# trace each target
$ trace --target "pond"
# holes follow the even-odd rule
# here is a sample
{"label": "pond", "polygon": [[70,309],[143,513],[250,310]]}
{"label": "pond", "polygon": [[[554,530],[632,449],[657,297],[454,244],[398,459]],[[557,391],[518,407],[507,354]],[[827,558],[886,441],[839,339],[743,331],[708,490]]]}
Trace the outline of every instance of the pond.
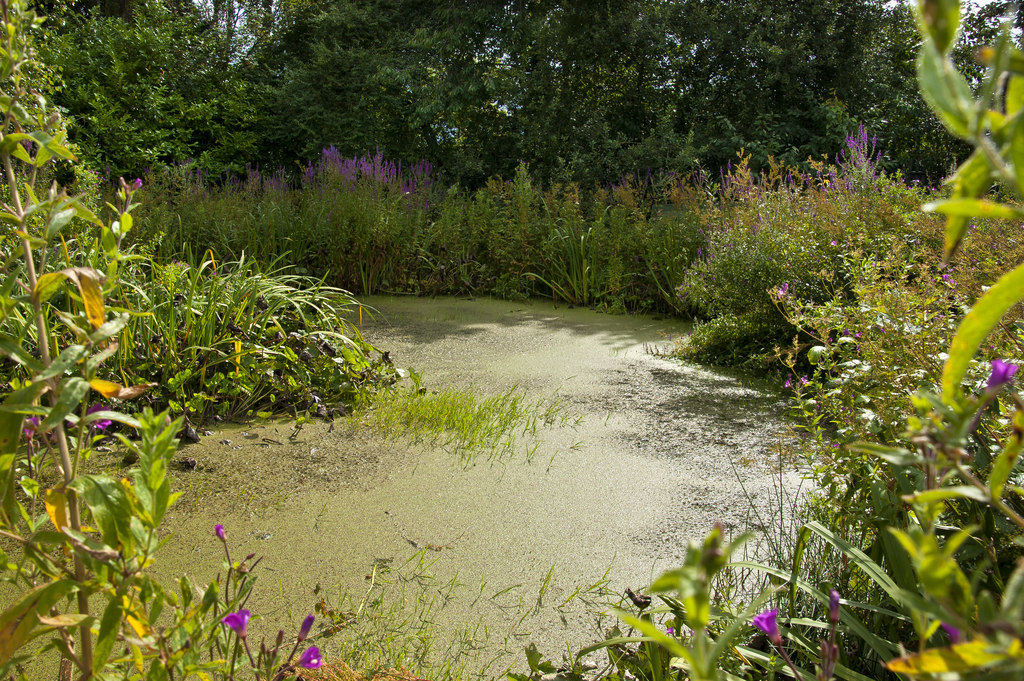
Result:
{"label": "pond", "polygon": [[515,389],[526,400],[552,405],[561,417],[520,438],[512,454],[497,458],[482,453],[467,463],[443,444],[384,437],[372,427],[373,413],[295,429],[289,422],[262,422],[216,429],[178,455],[194,459],[196,469],[178,474],[177,487],[185,492],[167,523],[176,536],[159,555],[160,572],[185,573],[204,583],[217,573],[222,556],[212,525],[225,525],[235,557],[254,551],[264,557],[252,611],[265,617],[263,632],[271,638],[285,622],[297,622],[322,599],[342,624],[381,583],[393,582],[382,599],[397,599],[430,621],[431,656],[450,650],[472,650],[467,669],[481,660],[496,674],[508,664],[523,665],[522,647],[533,640],[556,661],[568,647],[591,642],[609,622],[600,615],[605,598],[645,586],[662,570],[678,565],[689,539],[701,538],[718,520],[731,532],[770,526],[792,506],[801,478],[779,462],[784,445],[783,397],[744,378],[679,363],[660,355],[688,327],[677,321],[636,316],[614,316],[547,303],[460,299],[372,298],[362,318],[363,335],[403,367],[414,367],[427,390],[453,389],[488,396]]}

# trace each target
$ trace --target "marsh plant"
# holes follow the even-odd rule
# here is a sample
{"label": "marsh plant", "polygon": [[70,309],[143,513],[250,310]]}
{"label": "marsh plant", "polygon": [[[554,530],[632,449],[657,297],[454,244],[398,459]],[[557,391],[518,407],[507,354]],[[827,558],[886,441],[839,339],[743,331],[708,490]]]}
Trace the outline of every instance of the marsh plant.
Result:
{"label": "marsh plant", "polygon": [[[615,678],[741,679],[785,677],[806,681],[885,679],[1020,679],[1024,673],[1024,562],[1021,558],[1024,530],[1020,461],[1024,431],[1024,404],[1012,386],[1019,373],[1020,356],[979,360],[979,351],[996,349],[989,337],[1014,318],[1014,309],[1024,298],[1024,267],[1019,262],[985,289],[953,327],[953,340],[943,349],[920,343],[914,351],[932,353],[936,371],[916,376],[910,415],[899,429],[892,419],[868,418],[853,436],[863,438],[837,451],[823,486],[822,508],[799,531],[788,564],[770,565],[728,559],[735,546],[724,543],[717,528],[703,543],[693,543],[683,566],[660,577],[651,587],[663,605],[639,598],[634,601],[641,614],[621,614],[630,630],[592,648],[608,647]],[[1024,126],[1024,53],[1014,46],[1008,25],[995,44],[979,53],[988,70],[976,93],[953,65],[950,54],[960,25],[960,3],[955,0],[922,0],[917,7],[922,40],[918,62],[920,89],[945,126],[976,149],[950,180],[951,196],[923,207],[946,217],[941,264],[954,270],[981,216],[1020,220],[1024,211],[987,193],[994,184],[1004,193],[1024,194]],[[818,310],[811,292],[781,286],[769,291],[817,333],[832,335],[824,342],[799,348],[820,371],[815,396],[839,389],[825,421],[851,423],[838,414],[854,405],[841,396],[858,392],[830,382],[831,377],[871,388],[870,398],[881,398],[868,369],[860,379],[849,349],[868,342],[857,327],[833,327],[835,309]],[[721,580],[731,570],[747,570],[766,578],[764,590],[746,606]],[[864,272],[857,286],[876,287],[876,274]],[[863,311],[877,322],[883,307],[876,303]],[[809,419],[816,415],[815,405],[803,403]],[[895,311],[896,319],[921,312]],[[789,382],[810,385],[807,376]]]}
{"label": "marsh plant", "polygon": [[[158,680],[188,677],[282,679],[298,667],[315,668],[323,664],[318,648],[302,646],[314,621],[307,617],[293,641],[281,631],[275,643],[255,649],[246,635],[250,612],[244,608],[253,586],[253,556],[233,561],[221,526],[211,534],[225,544],[224,578],[201,588],[184,577],[172,590],[150,575],[161,540],[160,525],[178,495],[171,491],[167,472],[183,421],[145,407],[128,416],[121,408],[158,387],[154,383],[119,383],[120,372],[109,368],[119,354],[132,314],[108,302],[119,295],[133,257],[122,252],[121,243],[131,229],[141,180],[120,181],[108,222],[101,222],[79,197],[69,197],[56,185],[38,186],[55,158],[74,158],[65,146],[60,118],[30,88],[25,74],[34,61],[32,35],[42,21],[19,0],[0,0],[5,29],[0,40],[0,71],[5,77],[0,105],[0,157],[7,189],[0,216],[4,226],[2,283],[0,287],[0,352],[18,368],[0,407],[0,569],[9,599],[0,615],[0,676],[26,678],[23,665],[51,650],[62,659],[62,673],[77,679],[144,678]],[[116,423],[123,427],[116,437],[136,462],[123,478],[87,472],[86,466],[100,433]],[[91,226],[97,236],[79,246],[83,262],[71,266],[67,251],[59,246],[62,230],[77,220]]]}

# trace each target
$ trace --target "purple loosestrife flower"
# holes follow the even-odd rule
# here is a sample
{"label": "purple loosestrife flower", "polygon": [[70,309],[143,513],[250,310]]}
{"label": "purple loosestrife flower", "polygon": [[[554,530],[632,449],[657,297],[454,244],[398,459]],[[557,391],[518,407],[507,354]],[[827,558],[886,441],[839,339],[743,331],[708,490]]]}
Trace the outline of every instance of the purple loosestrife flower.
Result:
{"label": "purple loosestrife flower", "polygon": [[224,625],[232,629],[242,639],[246,638],[247,632],[247,624],[251,616],[250,610],[242,609],[235,613],[229,614],[220,620]]}
{"label": "purple loosestrife flower", "polygon": [[304,651],[299,660],[298,665],[301,667],[309,669],[317,669],[321,667],[323,663],[323,659],[317,646],[313,646]]}
{"label": "purple loosestrife flower", "polygon": [[133,191],[141,189],[143,183],[141,178],[136,178],[130,185]]}
{"label": "purple loosestrife flower", "polygon": [[[101,432],[107,429],[113,422],[109,419],[101,419],[91,423],[89,427]],[[94,404],[86,410],[86,415],[105,410],[105,406],[98,404]]]}
{"label": "purple loosestrife flower", "polygon": [[1000,359],[996,359],[991,361],[992,367],[992,371],[988,380],[987,386],[987,390],[993,392],[998,391],[1002,386],[1011,382],[1013,377],[1020,367],[1014,364],[1008,363]]}
{"label": "purple loosestrife flower", "polygon": [[225,531],[223,525],[217,524],[215,527],[215,534],[219,540],[226,543],[226,536]]}
{"label": "purple loosestrife flower", "polygon": [[309,614],[304,620],[301,626],[298,638],[299,642],[305,640],[308,636],[313,624],[315,619],[315,615]]}
{"label": "purple loosestrife flower", "polygon": [[752,624],[766,634],[770,641],[776,645],[780,645],[782,641],[780,632],[777,623],[778,608],[774,608],[753,617]]}

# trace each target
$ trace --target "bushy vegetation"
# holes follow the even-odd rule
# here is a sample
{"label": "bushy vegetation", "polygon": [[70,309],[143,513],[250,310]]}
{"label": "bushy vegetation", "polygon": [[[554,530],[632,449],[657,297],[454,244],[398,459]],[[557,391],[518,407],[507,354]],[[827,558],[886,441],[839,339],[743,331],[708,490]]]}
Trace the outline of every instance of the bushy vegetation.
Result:
{"label": "bushy vegetation", "polygon": [[[941,235],[927,219],[905,232],[905,240],[870,248],[870,227],[863,243],[842,250],[842,278],[832,290],[817,291],[784,286],[770,292],[779,314],[801,332],[795,344],[779,353],[794,371],[785,384],[795,392],[799,422],[811,436],[803,441],[819,487],[790,553],[771,565],[730,560],[742,538],[726,543],[719,528],[690,548],[683,566],[660,577],[650,587],[662,603],[633,599],[641,614],[620,613],[628,629],[590,648],[609,650],[610,677],[725,679],[783,676],[800,679],[1011,679],[1021,677],[1024,508],[1019,461],[1024,405],[1012,385],[1021,361],[1020,307],[1024,256],[1013,233],[981,216],[1021,219],[1019,204],[999,198],[1006,193],[1020,194],[1020,136],[1012,134],[1022,117],[1020,50],[1012,44],[1009,28],[982,57],[989,68],[975,98],[949,57],[961,16],[957,2],[922,2],[920,20],[924,41],[918,67],[921,87],[945,126],[978,149],[951,179],[952,195],[925,206],[947,218]],[[737,571],[760,577],[760,590],[752,599],[737,591]],[[1002,185],[1001,193],[986,195],[994,182]]]}
{"label": "bushy vegetation", "polygon": [[[939,180],[970,150],[933,119],[913,83],[914,22],[910,3],[875,0],[827,0],[800,7],[782,0],[566,2],[551,0],[423,3],[406,0],[218,0],[209,3],[192,0],[38,0],[50,18],[45,58],[50,70],[42,81],[67,117],[72,138],[90,167],[111,177],[140,175],[146,168],[194,159],[205,173],[243,173],[246,162],[295,170],[332,144],[346,157],[382,151],[387,157],[409,163],[426,156],[441,166],[449,179],[474,190],[493,177],[511,177],[522,160],[542,184],[612,182],[639,169],[688,173],[700,166],[717,171],[744,148],[756,170],[766,169],[771,157],[807,170],[807,159],[834,155],[859,121],[879,135],[888,151],[887,167],[913,177]],[[969,18],[953,53],[957,64],[979,79],[972,51],[992,37],[1010,1],[969,3]]]}
{"label": "bushy vegetation", "polygon": [[[355,291],[550,297],[566,304],[691,315],[699,322],[679,353],[688,358],[782,370],[818,488],[789,554],[773,565],[732,560],[744,537],[727,541],[719,527],[649,588],[661,601],[631,593],[638,614],[621,613],[625,627],[578,654],[606,650],[614,679],[893,678],[1016,679],[1024,672],[1024,500],[1019,471],[1024,405],[1012,387],[1024,346],[1020,315],[1024,250],[1006,218],[1020,221],[1024,148],[1024,58],[1007,29],[996,37],[979,9],[968,32],[994,38],[979,70],[965,63],[958,1],[921,0],[919,83],[943,127],[888,133],[894,148],[917,149],[895,164],[926,177],[953,157],[941,148],[950,135],[971,155],[944,189],[929,188],[889,171],[865,130],[847,136],[838,156],[806,161],[849,133],[850,116],[835,90],[846,79],[865,102],[900,101],[904,113],[922,104],[894,93],[904,62],[875,82],[844,71],[864,54],[891,53],[909,18],[901,4],[859,3],[826,27],[834,2],[814,8],[821,34],[803,27],[790,9],[776,17],[791,43],[775,51],[746,3],[627,3],[591,26],[586,11],[544,4],[534,14],[487,6],[452,16],[428,11],[383,53],[370,88],[353,72],[329,90],[337,109],[271,107],[259,121],[247,104],[254,89],[272,95],[265,101],[301,103],[300,90],[327,67],[375,55],[387,36],[365,29],[345,45],[298,41],[309,26],[394,27],[405,15],[328,1],[308,16],[273,14],[271,4],[215,3],[208,21],[177,6],[140,2],[62,14],[48,53],[64,72],[39,67],[29,37],[39,22],[18,0],[0,0],[4,21],[0,146],[4,177],[0,343],[8,389],[0,409],[0,566],[17,598],[0,613],[0,676],[16,671],[40,636],[86,679],[114,675],[158,680],[194,675],[280,679],[323,663],[307,617],[294,637],[255,649],[247,639],[253,559],[233,560],[223,526],[210,534],[225,547],[224,576],[201,588],[185,580],[170,590],[149,576],[163,518],[174,499],[166,469],[188,420],[279,411],[331,416],[398,375],[345,321]],[[415,392],[379,411],[378,426],[499,449],[508,428],[531,429],[537,421],[514,392],[483,402]],[[59,92],[94,168],[168,161],[139,180],[111,185],[105,210],[96,196],[97,176],[75,164],[62,124],[28,83]],[[705,72],[706,62],[738,74],[754,63],[772,66],[766,79],[680,101],[653,83]],[[678,61],[647,56],[643,48],[686,5],[707,33]],[[98,435],[114,424],[134,466],[124,481],[83,470]],[[437,150],[460,187],[424,161],[411,165],[358,155],[381,137],[397,159]],[[650,157],[669,170],[693,170],[695,159],[732,160],[720,174],[639,174],[608,182]],[[256,149],[247,133],[264,125],[266,158],[306,163],[271,173],[240,165]],[[346,130],[356,112],[366,117],[340,150],[309,132]],[[455,45],[434,64],[405,62],[425,46]],[[405,100],[410,91],[447,93],[436,110]],[[208,60],[186,39],[206,32],[218,39]],[[745,43],[720,66],[726,40],[742,24]],[[557,671],[531,651],[527,679]],[[857,20],[869,23],[837,47],[833,38]],[[694,116],[690,130],[665,117],[673,109]],[[823,59],[790,69],[786,60],[811,52]],[[603,38],[623,48],[583,58]],[[752,105],[731,120],[721,113],[738,99]],[[101,70],[122,78],[113,86],[88,79]],[[549,89],[565,95],[545,108],[536,95]],[[130,111],[111,92],[134,93],[139,103]],[[491,149],[465,130],[496,132]],[[613,97],[623,83],[637,86],[635,99]],[[220,70],[233,76],[213,105]],[[449,92],[441,84],[461,78],[476,84]],[[278,62],[260,50],[284,46]],[[560,40],[585,28],[587,40]],[[578,659],[563,674],[583,675]],[[60,186],[85,190],[71,199]]]}

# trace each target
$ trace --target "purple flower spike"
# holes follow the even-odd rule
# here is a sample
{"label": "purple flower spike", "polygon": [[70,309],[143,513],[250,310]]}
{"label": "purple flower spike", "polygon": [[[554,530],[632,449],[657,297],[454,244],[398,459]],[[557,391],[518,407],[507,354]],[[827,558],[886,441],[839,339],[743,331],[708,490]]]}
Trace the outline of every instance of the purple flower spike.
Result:
{"label": "purple flower spike", "polygon": [[229,614],[220,620],[224,625],[232,629],[240,638],[244,639],[247,634],[247,624],[251,616],[250,610],[242,609],[235,613]]}
{"label": "purple flower spike", "polygon": [[957,628],[952,625],[942,622],[941,624],[942,628],[946,631],[954,645],[959,644],[962,640],[962,632]]}
{"label": "purple flower spike", "polygon": [[[109,419],[101,419],[91,423],[90,427],[97,431],[101,432],[107,429],[113,422]],[[86,410],[86,415],[105,410],[107,408],[100,404],[94,404]]]}
{"label": "purple flower spike", "polygon": [[298,638],[299,641],[303,641],[307,638],[315,619],[315,615],[309,614],[304,620],[301,626]]}
{"label": "purple flower spike", "polygon": [[301,667],[309,669],[317,669],[321,667],[323,662],[319,649],[315,646],[313,646],[304,651],[300,658],[298,664]]}
{"label": "purple flower spike", "polygon": [[131,184],[132,191],[133,190],[140,190],[143,185],[141,178],[136,178]]}
{"label": "purple flower spike", "polygon": [[782,639],[778,627],[777,622],[778,608],[774,608],[754,617],[752,623],[757,628],[764,632],[772,643],[777,645],[781,644]]}
{"label": "purple flower spike", "polygon": [[215,534],[222,542],[226,542],[226,536],[224,528],[220,523],[215,526]]}
{"label": "purple flower spike", "polygon": [[1020,367],[1014,364],[1008,363],[1000,359],[996,359],[992,361],[992,371],[988,380],[987,390],[992,391],[996,391],[1004,385],[1011,382],[1013,377]]}
{"label": "purple flower spike", "polygon": [[831,623],[838,623],[840,616],[840,594],[834,589],[830,590],[829,607],[829,615]]}

